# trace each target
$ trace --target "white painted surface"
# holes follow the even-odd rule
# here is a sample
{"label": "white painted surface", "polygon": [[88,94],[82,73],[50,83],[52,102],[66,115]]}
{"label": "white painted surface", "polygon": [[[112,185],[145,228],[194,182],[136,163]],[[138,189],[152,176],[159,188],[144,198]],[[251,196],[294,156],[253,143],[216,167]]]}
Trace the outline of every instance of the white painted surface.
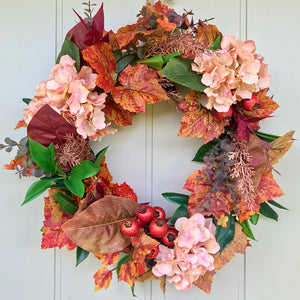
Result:
{"label": "white painted surface", "polygon": [[[27,178],[21,181],[11,172],[0,170],[2,195],[0,217],[1,262],[0,273],[0,283],[1,299],[50,300],[113,299],[131,299],[130,291],[126,283],[117,283],[115,277],[112,287],[105,291],[94,292],[93,275],[101,265],[92,257],[75,269],[75,252],[57,251],[54,259],[54,250],[40,250],[40,244],[43,206],[42,198],[20,208],[25,192],[32,180]],[[283,176],[276,178],[287,195],[279,200],[291,210],[279,211],[281,220],[277,223],[263,219],[254,231],[259,242],[252,242],[253,247],[247,251],[246,265],[242,255],[237,256],[215,276],[212,292],[209,297],[196,288],[185,293],[177,291],[168,284],[166,299],[185,299],[244,300],[249,299],[264,300],[299,299],[297,285],[300,278],[300,259],[297,253],[300,246],[298,217],[300,212],[300,204],[297,187],[299,183],[299,142],[295,142],[294,146],[276,167]],[[298,115],[300,90],[298,81],[299,57],[299,1],[289,0],[284,2],[265,0],[229,0],[225,1],[209,0],[175,0],[167,3],[178,12],[193,9],[196,19],[215,17],[214,22],[225,35],[233,35],[256,40],[258,50],[266,59],[273,77],[271,92],[281,107],[276,113],[277,117],[265,121],[262,129],[267,132],[282,134],[292,129],[300,130],[300,124]],[[55,40],[59,49],[66,32],[77,20],[71,8],[82,14],[81,0],[29,0],[25,2],[17,0],[13,3],[1,1],[0,35],[1,41],[0,60],[2,69],[0,82],[1,100],[0,137],[13,136],[21,137],[24,132],[11,130],[22,115],[21,97],[33,97],[35,84],[47,77],[55,58]],[[116,136],[106,137],[98,148],[109,145],[108,162],[115,181],[121,183],[125,180],[135,189],[141,202],[148,201],[166,208],[171,214],[175,207],[163,200],[160,194],[166,191],[183,192],[182,187],[188,175],[201,166],[190,161],[201,143],[199,140],[177,137],[180,119],[173,106],[161,103],[147,108],[147,115],[135,117],[133,127],[121,129]],[[145,1],[139,0],[122,1],[118,0],[105,0],[105,29],[116,29],[126,24],[134,23],[136,15]],[[163,299],[157,282],[145,285],[137,284],[136,293],[140,299],[150,300]],[[0,151],[1,164],[8,163],[12,156]],[[244,271],[246,275],[246,288],[244,288]],[[55,24],[57,18],[57,30]]]}

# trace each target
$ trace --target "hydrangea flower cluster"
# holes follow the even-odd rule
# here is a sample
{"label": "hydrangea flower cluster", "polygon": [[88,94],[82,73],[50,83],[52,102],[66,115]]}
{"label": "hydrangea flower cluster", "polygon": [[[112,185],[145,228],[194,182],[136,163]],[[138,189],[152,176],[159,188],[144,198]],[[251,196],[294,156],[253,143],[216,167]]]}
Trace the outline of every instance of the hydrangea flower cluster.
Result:
{"label": "hydrangea flower cluster", "polygon": [[201,96],[201,104],[209,109],[213,108],[220,112],[227,112],[232,104],[234,104],[243,99],[251,99],[253,93],[265,88],[268,88],[271,80],[271,76],[268,72],[267,65],[263,62],[264,58],[255,53],[256,47],[254,41],[249,40],[244,42],[240,40],[235,40],[235,36],[222,36],[221,49],[216,51],[214,50],[208,50],[197,56],[192,64],[192,71],[203,74],[201,82],[207,86]]}
{"label": "hydrangea flower cluster", "polygon": [[40,82],[36,89],[36,95],[30,102],[27,108],[23,112],[25,122],[28,124],[37,111],[45,104],[49,105],[56,111],[65,117],[75,125],[79,134],[86,138],[96,139],[103,134],[103,131],[107,130],[107,125],[105,122],[105,115],[103,111],[105,99],[107,95],[103,93],[92,92],[96,86],[95,81],[98,74],[94,74],[91,68],[87,66],[83,66],[78,74],[75,66],[75,62],[69,55],[63,55],[57,65],[51,68],[51,73],[47,80]]}
{"label": "hydrangea flower cluster", "polygon": [[212,254],[215,254],[221,249],[215,238],[215,231],[216,227],[213,223],[211,218],[204,218],[201,214],[196,213],[190,219],[183,217],[178,219],[175,224],[175,227],[178,231],[178,236],[174,244],[174,249],[171,249],[161,244],[159,246],[159,253],[156,259],[156,264],[152,269],[153,274],[159,277],[165,275],[169,276],[168,281],[175,284],[175,288],[179,290],[187,290],[191,288],[193,282],[197,280],[200,276],[204,275],[206,271],[211,271],[215,269],[214,264],[214,258]]}

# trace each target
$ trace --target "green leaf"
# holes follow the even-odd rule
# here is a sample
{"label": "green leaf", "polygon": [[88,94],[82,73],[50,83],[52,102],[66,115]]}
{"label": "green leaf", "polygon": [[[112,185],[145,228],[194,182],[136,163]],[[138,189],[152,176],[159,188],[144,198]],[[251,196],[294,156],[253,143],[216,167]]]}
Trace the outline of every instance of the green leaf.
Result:
{"label": "green leaf", "polygon": [[76,267],[88,257],[89,253],[89,252],[79,247],[77,247],[76,252]]}
{"label": "green leaf", "polygon": [[248,220],[246,220],[243,222],[239,224],[242,226],[242,230],[245,235],[250,238],[254,240],[256,240],[253,234],[249,224]]}
{"label": "green leaf", "polygon": [[120,50],[116,50],[118,51],[113,52],[116,62],[118,62],[122,57],[122,52]]}
{"label": "green leaf", "polygon": [[120,270],[122,264],[126,264],[130,261],[133,260],[132,256],[130,255],[125,255],[124,257],[119,260],[116,267],[116,271],[118,280],[119,280],[119,276]]}
{"label": "green leaf", "polygon": [[86,178],[93,176],[98,173],[101,168],[98,166],[97,166],[92,162],[88,160],[85,160],[80,163],[80,164],[73,167],[71,171],[71,178],[85,179]]}
{"label": "green leaf", "polygon": [[165,192],[167,193],[162,193],[162,196],[167,200],[174,203],[187,207],[188,205],[189,196],[188,195],[180,194],[181,193]]}
{"label": "green leaf", "polygon": [[252,215],[250,219],[250,221],[253,225],[257,225],[259,218],[259,214],[255,213],[257,214]]}
{"label": "green leaf", "polygon": [[101,163],[103,159],[108,148],[108,146],[104,148],[97,153],[96,158],[94,164],[94,165],[99,166],[100,166]]}
{"label": "green leaf", "polygon": [[72,201],[71,197],[68,196],[62,193],[58,192],[55,195],[55,196],[57,199],[62,210],[66,212],[71,214],[75,214],[78,209],[78,207],[74,201]]}
{"label": "green leaf", "polygon": [[31,155],[35,163],[41,168],[45,171],[54,174],[56,173],[56,162],[53,158],[52,148],[50,148],[54,146],[52,144],[47,148],[40,144],[30,138],[29,139],[29,147]]}
{"label": "green leaf", "polygon": [[282,209],[287,210],[289,209],[285,207],[273,200],[268,201],[267,203],[271,204],[276,207]]}
{"label": "green leaf", "polygon": [[139,61],[139,63],[148,65],[150,67],[155,69],[160,70],[164,64],[164,60],[161,54],[159,54],[153,57],[148,58],[141,61]]}
{"label": "green leaf", "polygon": [[135,287],[133,286],[131,286],[131,292],[133,297],[137,297],[135,294]]}
{"label": "green leaf", "polygon": [[163,57],[164,64],[168,62],[171,58],[179,56],[182,52],[173,52],[175,53],[171,53]]}
{"label": "green leaf", "polygon": [[221,38],[222,40],[222,36],[220,33],[218,36],[211,47],[208,49],[213,50],[218,50],[220,48]]}
{"label": "green leaf", "polygon": [[71,36],[67,37],[63,44],[60,52],[56,60],[57,65],[59,62],[61,57],[65,55],[68,55],[76,61],[76,63],[75,65],[78,72],[80,71],[80,54],[79,49],[71,40]]}
{"label": "green leaf", "polygon": [[192,161],[201,162],[203,162],[204,156],[206,156],[211,148],[217,144],[218,144],[218,142],[217,140],[213,140],[207,143],[202,145],[198,150],[195,156]]}
{"label": "green leaf", "polygon": [[21,205],[22,206],[27,203],[33,200],[39,196],[50,187],[51,187],[51,181],[52,183],[53,179],[44,179],[43,177],[43,180],[40,180],[33,183],[28,189],[25,196],[25,199]]}
{"label": "green leaf", "polygon": [[83,184],[82,180],[76,177],[70,177],[69,179],[65,179],[64,182],[65,185],[72,193],[81,198],[83,197],[85,190],[84,184]]}
{"label": "green leaf", "polygon": [[30,103],[31,99],[29,98],[22,98],[22,101],[28,105]]}
{"label": "green leaf", "polygon": [[132,66],[133,66],[137,63],[138,59],[136,55],[134,54],[129,54],[131,55],[127,55],[118,60],[116,68],[116,73],[118,74],[122,72],[129,64]]}
{"label": "green leaf", "polygon": [[182,206],[182,205],[178,207],[171,218],[168,222],[168,224],[173,225],[174,225],[178,218],[183,217],[189,218],[189,215],[188,210],[186,206]]}
{"label": "green leaf", "polygon": [[225,215],[229,217],[228,218],[227,227],[224,228],[224,227],[216,225],[216,234],[215,232],[216,240],[220,246],[220,252],[222,252],[232,241],[234,237],[235,231],[235,217],[227,214]]}
{"label": "green leaf", "polygon": [[260,213],[266,217],[278,221],[278,214],[265,202],[264,202],[260,204]]}
{"label": "green leaf", "polygon": [[269,143],[279,138],[281,136],[266,133],[257,131],[254,133],[261,139]]}
{"label": "green leaf", "polygon": [[194,90],[202,92],[206,87],[201,81],[202,75],[198,74],[191,69],[191,64],[193,60],[180,57],[173,57],[161,71],[162,74],[167,78],[177,83],[190,88]]}

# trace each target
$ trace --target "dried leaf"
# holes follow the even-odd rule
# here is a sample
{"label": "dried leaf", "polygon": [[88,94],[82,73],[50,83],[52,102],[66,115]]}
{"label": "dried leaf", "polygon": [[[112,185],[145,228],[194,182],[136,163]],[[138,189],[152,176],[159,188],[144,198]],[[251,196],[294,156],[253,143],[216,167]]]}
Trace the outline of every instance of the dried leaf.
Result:
{"label": "dried leaf", "polygon": [[246,235],[242,232],[242,227],[237,223],[235,223],[235,235],[233,240],[225,250],[220,253],[219,251],[216,255],[215,254],[214,261],[215,269],[218,270],[220,269],[228,263],[233,257],[235,253],[239,253],[243,254],[245,251],[248,244]]}
{"label": "dried leaf", "polygon": [[214,276],[216,272],[214,270],[212,271],[206,271],[204,275],[199,277],[195,282],[193,282],[194,285],[204,291],[205,293],[209,294],[211,290],[211,288],[213,277]]}
{"label": "dried leaf", "polygon": [[198,100],[198,96],[196,91],[192,91],[180,105],[182,107],[187,110],[184,114],[182,118],[180,131],[178,135],[188,137],[202,137],[205,144],[206,143],[214,139],[219,137],[224,131],[226,126],[229,124],[229,120],[225,119],[220,121],[216,117],[212,112],[204,107],[200,110]]}
{"label": "dried leaf", "polygon": [[115,58],[113,54],[111,46],[108,44],[103,42],[99,42],[82,51],[83,56],[86,61],[90,64],[90,66],[96,70],[98,74],[96,81],[96,85],[100,87],[107,93],[112,91],[115,87],[115,85],[113,77],[116,71],[116,63]]}
{"label": "dried leaf", "polygon": [[205,23],[200,20],[200,22],[198,26],[197,27],[196,40],[204,44],[203,45],[203,46],[208,48],[213,44],[216,39],[221,33],[215,25],[207,24]]}
{"label": "dried leaf", "polygon": [[290,131],[281,137],[277,139],[270,143],[270,144],[272,148],[273,149],[268,151],[269,159],[270,164],[273,165],[277,163],[281,157],[283,157],[285,153],[289,150],[292,145],[293,141],[292,140],[294,133],[294,131]]}
{"label": "dried leaf", "polygon": [[162,276],[161,278],[160,276],[160,282],[161,280],[160,284],[160,288],[162,291],[164,296],[165,296],[166,282],[166,276]]}
{"label": "dried leaf", "polygon": [[120,256],[120,252],[115,252],[117,253],[105,254],[94,254],[101,262],[103,266],[106,266],[114,264],[118,262]]}
{"label": "dried leaf", "polygon": [[121,185],[117,184],[118,183],[114,184],[113,190],[113,194],[117,196],[123,197],[131,200],[137,202],[138,198],[136,194],[130,186],[125,182],[124,181]]}
{"label": "dried leaf", "polygon": [[105,196],[104,198],[100,199],[93,203],[84,210],[75,215],[74,217],[63,225],[63,230],[69,238],[81,248],[89,252],[103,254],[117,252],[121,251],[130,244],[130,240],[121,233],[120,227],[122,221],[129,217],[133,216],[135,212],[139,209],[139,205],[133,201],[125,198],[114,196]]}
{"label": "dried leaf", "polygon": [[137,277],[136,276],[136,281],[142,282],[142,283],[146,281],[147,280],[157,280],[161,278],[156,276],[151,272],[153,271],[149,270],[148,271],[142,274]]}
{"label": "dried leaf", "polygon": [[107,289],[110,285],[112,278],[112,272],[105,267],[101,267],[103,268],[99,268],[97,272],[93,276],[95,280],[95,291],[97,291],[104,288]]}
{"label": "dried leaf", "polygon": [[159,84],[157,78],[157,72],[146,65],[138,64],[133,67],[129,65],[122,71],[119,77],[119,82],[124,86],[119,86],[113,91],[113,95],[115,102],[119,103],[123,108],[131,112],[145,112],[145,104],[148,103],[150,104],[169,99],[164,90]]}

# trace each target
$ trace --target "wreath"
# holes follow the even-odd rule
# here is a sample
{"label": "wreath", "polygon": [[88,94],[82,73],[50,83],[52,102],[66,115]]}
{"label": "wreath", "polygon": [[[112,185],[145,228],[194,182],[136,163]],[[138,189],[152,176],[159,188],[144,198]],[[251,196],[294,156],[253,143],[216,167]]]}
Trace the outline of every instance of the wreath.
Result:
{"label": "wreath", "polygon": [[[42,249],[67,247],[68,251],[76,248],[76,266],[92,252],[103,264],[95,274],[95,290],[109,287],[115,270],[119,280],[127,282],[134,292],[135,282],[159,279],[164,292],[166,282],[173,283],[177,290],[188,290],[194,285],[209,294],[214,274],[232,259],[235,253],[244,253],[250,239],[255,239],[249,224],[257,225],[260,215],[277,220],[278,216],[273,207],[286,209],[273,199],[284,194],[273,177],[274,165],[290,149],[293,139],[293,131],[281,136],[259,132],[261,121],[269,117],[279,106],[267,93],[271,78],[263,57],[256,53],[255,43],[250,40],[244,42],[232,36],[223,36],[215,25],[208,24],[207,20],[194,22],[191,11],[185,11],[181,16],[158,0],[154,5],[148,4],[141,9],[136,23],[120,28],[116,33],[104,30],[103,4],[93,18],[93,4],[84,2],[86,18],[81,20],[67,34],[61,50],[47,80],[38,83],[35,97],[22,99],[28,106],[23,111],[23,120],[18,122],[16,128],[27,127],[27,136],[17,142],[7,137],[1,147],[8,152],[17,147],[16,157],[3,168],[17,171],[20,177],[33,176],[40,178],[28,188],[23,204],[29,203],[46,191],[50,194],[44,198],[44,222],[42,230]],[[117,128],[131,125],[133,117],[139,113],[145,113],[146,105],[162,101],[172,102],[177,109],[183,113],[178,136],[202,138],[204,142],[192,160],[205,165],[189,175],[183,187],[189,194],[167,192],[162,194],[163,198],[179,205],[171,217],[167,217],[162,207],[153,207],[148,203],[138,204],[136,194],[127,183],[114,183],[105,161],[106,147],[95,155],[89,140],[100,141],[103,136],[116,133]]]}

